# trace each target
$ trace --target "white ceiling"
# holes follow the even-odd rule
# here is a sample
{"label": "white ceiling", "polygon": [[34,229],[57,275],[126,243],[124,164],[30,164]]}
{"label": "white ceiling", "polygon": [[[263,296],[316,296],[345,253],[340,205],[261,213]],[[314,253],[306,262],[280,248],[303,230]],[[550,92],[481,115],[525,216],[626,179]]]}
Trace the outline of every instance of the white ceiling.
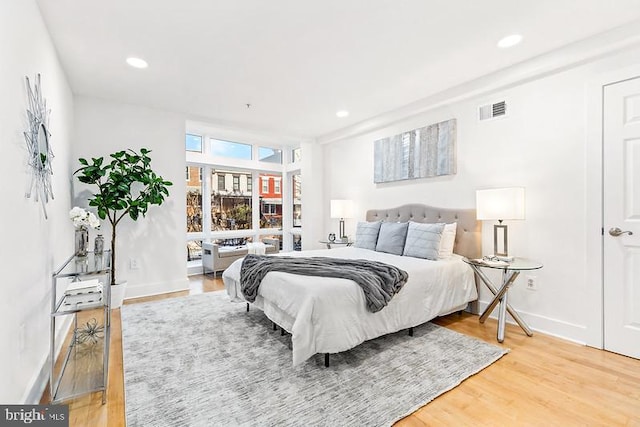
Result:
{"label": "white ceiling", "polygon": [[[194,118],[296,136],[318,137],[338,130],[452,87],[640,18],[640,1],[634,0],[282,0],[37,0],[74,93],[184,113]],[[523,43],[505,51],[496,47],[499,38],[516,32],[524,35]],[[140,56],[149,62],[149,68],[140,71],[125,64],[127,56]],[[335,114],[338,109],[350,110],[350,117],[338,119]]]}

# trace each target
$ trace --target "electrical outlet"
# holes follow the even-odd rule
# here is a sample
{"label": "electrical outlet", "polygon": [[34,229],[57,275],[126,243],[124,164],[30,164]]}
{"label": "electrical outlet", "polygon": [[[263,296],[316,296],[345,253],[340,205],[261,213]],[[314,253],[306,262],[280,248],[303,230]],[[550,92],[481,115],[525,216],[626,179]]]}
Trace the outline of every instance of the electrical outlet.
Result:
{"label": "electrical outlet", "polygon": [[139,269],[139,260],[136,258],[130,258],[130,269]]}
{"label": "electrical outlet", "polygon": [[526,281],[526,286],[528,290],[535,291],[537,290],[537,286],[538,284],[537,280],[537,276],[527,276]]}

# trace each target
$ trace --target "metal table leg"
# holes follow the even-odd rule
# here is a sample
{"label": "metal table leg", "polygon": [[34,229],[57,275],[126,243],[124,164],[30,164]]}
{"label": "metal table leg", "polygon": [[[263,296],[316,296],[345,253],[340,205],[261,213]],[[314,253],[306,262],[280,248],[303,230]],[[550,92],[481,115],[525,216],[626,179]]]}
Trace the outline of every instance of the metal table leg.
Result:
{"label": "metal table leg", "polygon": [[[533,332],[527,324],[509,304],[507,298],[502,298],[507,295],[508,290],[520,273],[519,271],[513,271],[507,272],[503,271],[503,283],[500,289],[496,288],[483,271],[478,267],[474,265],[470,265],[481,280],[494,295],[494,298],[482,314],[480,318],[480,323],[483,323],[493,310],[498,303],[502,303],[500,309],[502,311],[507,311],[528,336],[532,336]],[[506,321],[506,315],[501,317]],[[499,323],[500,321],[500,311],[499,313]],[[505,337],[503,332],[502,339]],[[500,338],[498,342],[502,342]]]}
{"label": "metal table leg", "polygon": [[498,342],[503,343],[505,334],[506,312],[506,308],[508,303],[508,290],[502,297],[500,302],[498,322],[497,337]]}
{"label": "metal table leg", "polygon": [[483,323],[490,314],[493,311],[497,304],[501,303],[503,296],[507,293],[509,288],[515,279],[519,274],[519,272],[515,271],[503,275],[503,283],[499,290],[494,293],[494,298],[485,310],[480,317],[480,322]]}

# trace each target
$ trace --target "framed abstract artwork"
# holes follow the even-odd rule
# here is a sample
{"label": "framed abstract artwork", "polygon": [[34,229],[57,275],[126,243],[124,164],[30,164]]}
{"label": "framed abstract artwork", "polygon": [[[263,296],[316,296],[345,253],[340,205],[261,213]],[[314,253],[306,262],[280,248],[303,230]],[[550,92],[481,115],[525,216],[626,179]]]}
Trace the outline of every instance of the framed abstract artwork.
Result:
{"label": "framed abstract artwork", "polygon": [[390,137],[374,141],[374,183],[383,183],[403,180],[424,178],[456,174],[456,118],[419,128]]}

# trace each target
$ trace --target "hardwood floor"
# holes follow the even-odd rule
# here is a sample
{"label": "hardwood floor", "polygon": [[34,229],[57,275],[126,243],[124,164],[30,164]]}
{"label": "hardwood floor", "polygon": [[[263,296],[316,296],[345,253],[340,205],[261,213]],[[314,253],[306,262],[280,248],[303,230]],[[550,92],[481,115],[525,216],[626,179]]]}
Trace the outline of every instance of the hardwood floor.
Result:
{"label": "hardwood floor", "polygon": [[[640,360],[634,359],[572,343],[537,333],[529,338],[516,326],[508,324],[504,346],[510,348],[511,352],[495,363],[399,422],[397,426],[485,425],[490,426],[570,426],[574,425],[607,426],[640,426]],[[124,391],[120,314],[119,310],[113,310],[107,404],[101,405],[101,392],[70,400],[70,426],[125,426]],[[466,313],[462,315],[455,314],[437,319],[435,323],[459,332],[496,344],[496,322],[490,318],[485,324],[479,324],[478,317]],[[129,304],[224,289],[221,279],[213,279],[211,275],[190,277],[191,290],[128,301]],[[48,391],[44,392],[42,403],[48,402]]]}

